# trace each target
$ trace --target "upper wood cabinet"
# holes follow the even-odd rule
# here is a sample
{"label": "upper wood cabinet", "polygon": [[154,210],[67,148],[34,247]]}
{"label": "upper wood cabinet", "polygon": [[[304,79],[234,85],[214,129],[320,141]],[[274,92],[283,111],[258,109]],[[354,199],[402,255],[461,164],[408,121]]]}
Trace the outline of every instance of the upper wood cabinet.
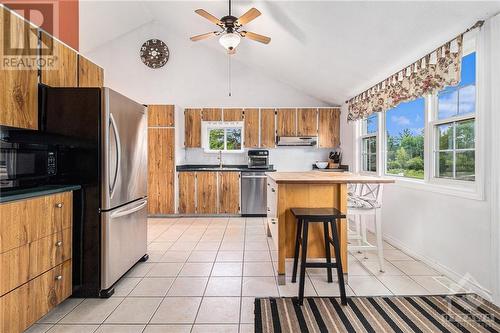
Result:
{"label": "upper wood cabinet", "polygon": [[277,136],[295,136],[297,132],[297,114],[296,109],[280,108],[282,109],[277,109]]}
{"label": "upper wood cabinet", "polygon": [[[46,33],[42,31],[41,36],[41,54],[44,55],[51,56],[55,59],[53,63],[53,67],[46,66],[41,69],[41,82],[53,87],[78,87],[78,55],[75,51]],[[52,49],[52,53],[50,53],[50,49]]]}
{"label": "upper wood cabinet", "polygon": [[148,105],[148,127],[173,127],[175,123],[175,105]]}
{"label": "upper wood cabinet", "polygon": [[192,214],[196,213],[196,172],[179,172],[178,175],[179,199],[179,203],[178,212],[181,214]]}
{"label": "upper wood cabinet", "polygon": [[185,139],[184,146],[187,148],[197,148],[201,147],[201,120],[202,118],[201,113],[201,109],[185,109],[184,113],[185,121]]}
{"label": "upper wood cabinet", "polygon": [[240,193],[240,172],[219,172],[218,178],[219,184],[219,214],[235,214],[239,213],[240,209],[239,201]]}
{"label": "upper wood cabinet", "polygon": [[149,214],[156,215],[171,214],[175,213],[175,202],[174,197],[175,187],[174,183],[175,171],[175,128],[160,128],[150,127],[148,130],[148,208]]}
{"label": "upper wood cabinet", "polygon": [[261,109],[260,134],[261,132],[261,145],[260,143],[261,148],[274,148],[276,143],[276,139],[275,138],[276,134],[275,115],[275,109]]}
{"label": "upper wood cabinet", "polygon": [[202,113],[202,120],[205,121],[222,121],[222,109],[220,108],[203,108]]}
{"label": "upper wood cabinet", "polygon": [[259,148],[259,109],[244,109],[244,148]]}
{"label": "upper wood cabinet", "polygon": [[315,136],[318,134],[317,123],[317,108],[298,108],[297,111],[297,136]]}
{"label": "upper wood cabinet", "polygon": [[334,148],[340,145],[340,108],[322,108],[318,110],[319,116],[319,121],[318,125],[319,129],[319,142],[318,146],[321,148]]}
{"label": "upper wood cabinet", "polygon": [[78,55],[78,87],[103,87],[104,77],[104,70],[100,67],[81,55]]}
{"label": "upper wood cabinet", "polygon": [[197,204],[196,210],[198,214],[213,214],[217,213],[217,172],[196,172],[196,182]]}
{"label": "upper wood cabinet", "polygon": [[223,121],[242,121],[243,119],[243,109],[239,108],[230,108],[228,109],[223,109]]}
{"label": "upper wood cabinet", "polygon": [[[38,129],[38,70],[36,66],[19,69],[9,68],[9,63],[0,65],[0,125],[30,129]],[[24,47],[28,44],[36,47],[38,40],[36,32],[32,32],[28,23],[14,15],[9,11],[2,7],[0,10],[0,51],[2,55],[6,55],[5,47],[10,46],[21,49],[13,56],[29,56],[30,47]],[[7,40],[4,38],[8,36]]]}

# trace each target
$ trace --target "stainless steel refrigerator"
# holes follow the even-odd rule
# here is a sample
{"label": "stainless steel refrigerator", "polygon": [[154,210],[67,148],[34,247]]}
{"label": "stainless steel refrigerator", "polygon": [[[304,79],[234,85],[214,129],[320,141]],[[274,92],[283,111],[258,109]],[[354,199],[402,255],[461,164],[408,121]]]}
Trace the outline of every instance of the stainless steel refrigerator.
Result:
{"label": "stainless steel refrigerator", "polygon": [[83,189],[74,197],[73,245],[73,294],[82,297],[108,297],[114,293],[113,285],[138,261],[147,259],[147,114],[144,106],[109,88],[56,88],[40,85],[39,94],[40,118],[41,130],[48,133],[66,136],[74,142],[78,140],[60,161],[62,170],[67,170],[64,177],[59,182],[81,184]]}

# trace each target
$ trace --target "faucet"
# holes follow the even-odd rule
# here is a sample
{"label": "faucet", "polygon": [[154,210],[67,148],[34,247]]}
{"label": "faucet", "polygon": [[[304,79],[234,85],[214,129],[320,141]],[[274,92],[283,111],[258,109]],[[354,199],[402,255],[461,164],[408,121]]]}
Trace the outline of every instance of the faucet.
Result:
{"label": "faucet", "polygon": [[223,164],[222,155],[222,150],[219,150],[218,155],[219,164],[219,168],[222,169]]}

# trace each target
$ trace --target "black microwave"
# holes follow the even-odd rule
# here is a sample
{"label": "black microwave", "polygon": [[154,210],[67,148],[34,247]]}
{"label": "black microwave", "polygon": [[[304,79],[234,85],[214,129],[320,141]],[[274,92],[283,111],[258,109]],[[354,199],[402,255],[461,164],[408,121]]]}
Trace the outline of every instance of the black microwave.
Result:
{"label": "black microwave", "polygon": [[0,139],[0,190],[6,190],[48,184],[51,178],[57,175],[57,161],[58,157],[57,148],[48,144],[27,142],[19,143],[7,142]]}

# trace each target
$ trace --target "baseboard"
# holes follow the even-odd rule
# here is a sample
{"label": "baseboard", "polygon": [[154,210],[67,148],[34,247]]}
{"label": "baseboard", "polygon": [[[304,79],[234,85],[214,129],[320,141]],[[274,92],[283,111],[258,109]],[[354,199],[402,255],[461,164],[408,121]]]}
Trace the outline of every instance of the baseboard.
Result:
{"label": "baseboard", "polygon": [[390,236],[384,235],[383,238],[386,242],[416,259],[423,262],[435,270],[457,283],[465,289],[470,290],[477,294],[485,299],[492,301],[493,299],[493,295],[491,291],[481,285],[476,281],[470,279],[466,276],[464,276],[445,266],[428,257],[422,255],[414,251],[398,240]]}

